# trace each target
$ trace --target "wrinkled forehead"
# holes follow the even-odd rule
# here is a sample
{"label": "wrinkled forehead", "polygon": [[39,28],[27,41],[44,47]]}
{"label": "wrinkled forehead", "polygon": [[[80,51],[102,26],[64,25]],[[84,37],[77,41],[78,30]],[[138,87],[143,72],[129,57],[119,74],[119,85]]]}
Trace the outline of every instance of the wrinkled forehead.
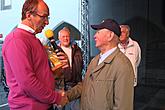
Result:
{"label": "wrinkled forehead", "polygon": [[105,28],[97,30],[97,32],[101,33],[112,32],[111,30]]}
{"label": "wrinkled forehead", "polygon": [[61,30],[59,33],[59,36],[67,36],[65,35],[69,36],[70,35],[69,31],[65,30]]}

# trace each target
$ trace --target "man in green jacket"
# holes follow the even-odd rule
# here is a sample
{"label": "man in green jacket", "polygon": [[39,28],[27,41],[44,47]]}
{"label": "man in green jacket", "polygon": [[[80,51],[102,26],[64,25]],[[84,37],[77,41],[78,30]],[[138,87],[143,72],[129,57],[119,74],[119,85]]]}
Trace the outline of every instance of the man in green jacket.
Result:
{"label": "man in green jacket", "polygon": [[98,55],[93,58],[88,67],[84,80],[67,92],[68,97],[70,101],[75,99],[81,96],[81,104],[80,106],[81,110],[133,110],[133,103],[134,85],[133,87],[134,81],[134,75],[132,66],[128,58],[121,52],[117,46],[119,41],[119,37],[121,33],[120,28],[120,27],[116,21],[112,19],[105,19],[101,24],[95,25],[91,25],[91,27],[95,30],[97,30],[96,34],[94,35],[94,39],[96,43],[95,46],[101,51]]}

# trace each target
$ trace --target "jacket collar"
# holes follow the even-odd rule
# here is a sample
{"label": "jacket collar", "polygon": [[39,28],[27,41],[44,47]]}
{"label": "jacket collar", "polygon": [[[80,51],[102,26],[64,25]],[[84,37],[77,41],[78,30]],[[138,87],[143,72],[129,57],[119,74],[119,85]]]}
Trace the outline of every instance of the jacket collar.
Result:
{"label": "jacket collar", "polygon": [[96,72],[105,66],[105,64],[111,63],[111,62],[119,51],[120,51],[118,47],[113,53],[106,58],[103,62],[98,65],[99,57],[99,55],[97,55],[93,60],[93,65],[94,63],[93,68],[93,69],[92,73]]}

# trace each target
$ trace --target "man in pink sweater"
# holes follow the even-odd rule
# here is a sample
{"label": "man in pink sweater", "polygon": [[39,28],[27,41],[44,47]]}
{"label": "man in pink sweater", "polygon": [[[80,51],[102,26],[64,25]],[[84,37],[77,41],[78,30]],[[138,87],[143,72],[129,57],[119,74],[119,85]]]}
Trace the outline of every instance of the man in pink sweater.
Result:
{"label": "man in pink sweater", "polygon": [[[7,83],[10,89],[8,100],[10,110],[50,110],[51,106],[55,104],[63,106],[67,101],[67,97],[60,92],[54,91],[55,87],[54,82],[52,71],[49,66],[48,57],[44,47],[41,43],[34,35],[41,32],[45,26],[49,24],[48,18],[49,14],[49,8],[43,0],[26,0],[23,6],[22,11],[22,21],[17,28],[10,33],[6,37],[3,45],[2,52],[4,63],[6,73],[6,77]],[[60,58],[62,63],[67,65],[67,61],[65,56],[62,52],[57,54],[63,55]]]}

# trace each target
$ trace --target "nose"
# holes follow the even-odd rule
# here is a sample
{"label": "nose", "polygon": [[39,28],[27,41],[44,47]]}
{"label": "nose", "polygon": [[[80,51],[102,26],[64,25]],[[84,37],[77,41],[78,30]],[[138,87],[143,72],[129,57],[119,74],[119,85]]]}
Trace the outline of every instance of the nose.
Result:
{"label": "nose", "polygon": [[95,33],[94,38],[95,40],[97,36],[97,33]]}
{"label": "nose", "polygon": [[45,19],[45,24],[48,25],[49,23],[49,19]]}
{"label": "nose", "polygon": [[94,39],[96,39],[96,36],[94,34]]}
{"label": "nose", "polygon": [[64,39],[67,40],[68,38],[68,36],[64,36]]}

